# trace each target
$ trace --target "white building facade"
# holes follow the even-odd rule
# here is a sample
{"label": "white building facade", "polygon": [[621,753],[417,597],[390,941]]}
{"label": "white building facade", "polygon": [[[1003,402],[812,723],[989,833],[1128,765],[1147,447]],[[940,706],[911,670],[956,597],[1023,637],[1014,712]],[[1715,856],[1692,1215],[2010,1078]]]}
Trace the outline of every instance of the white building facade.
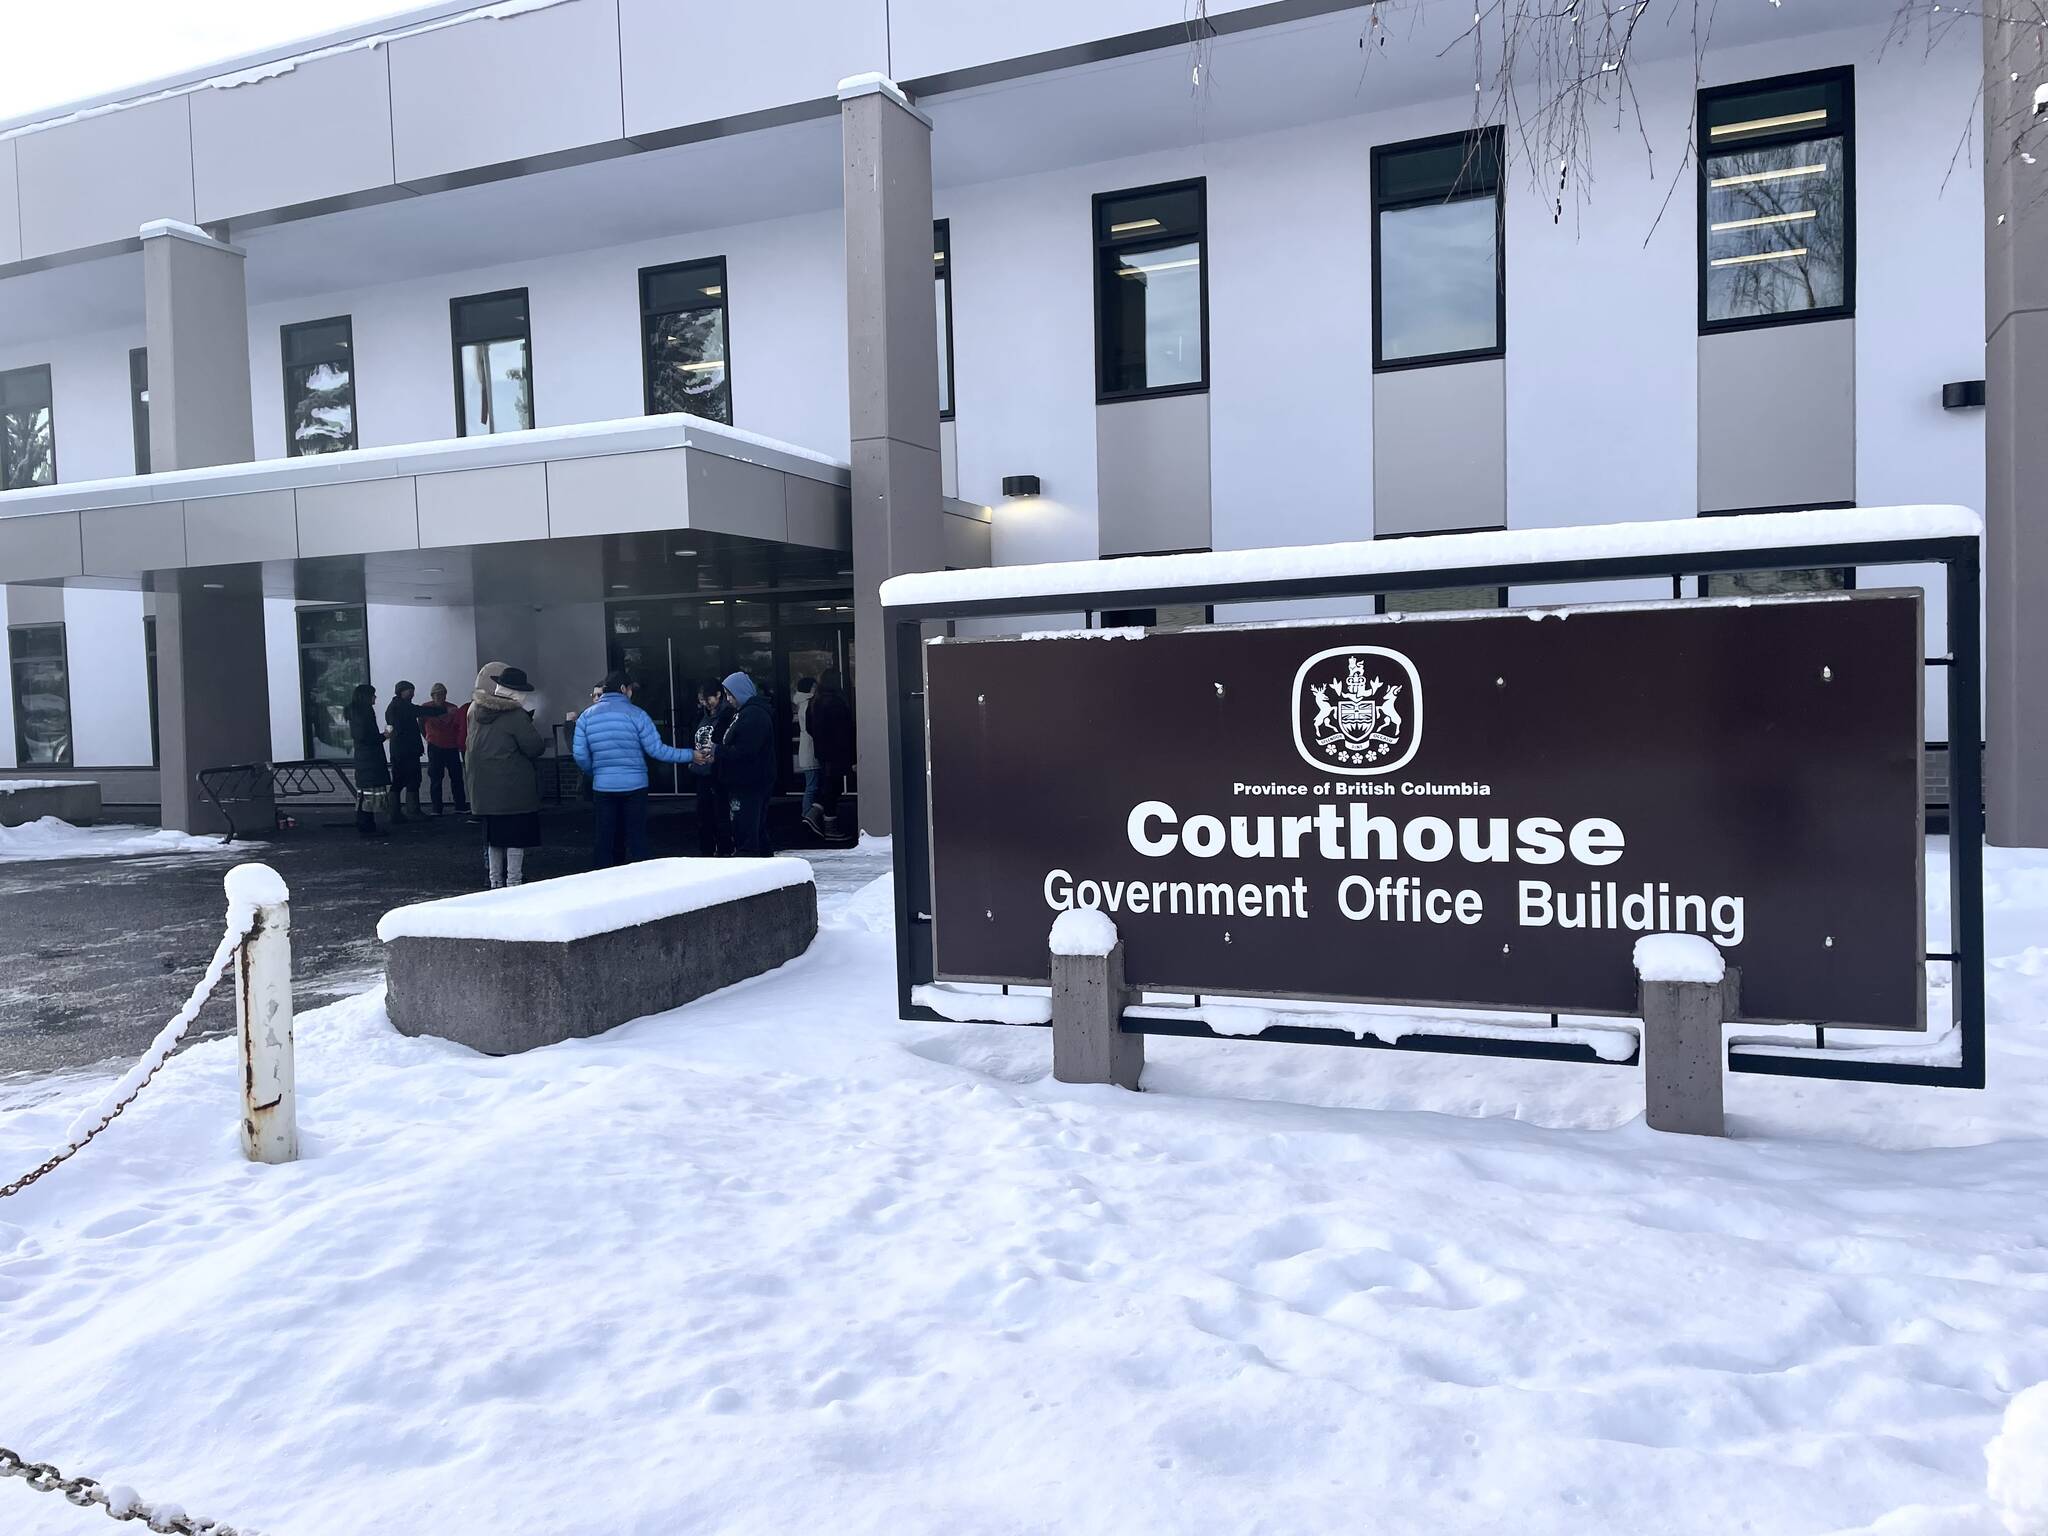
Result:
{"label": "white building facade", "polygon": [[[740,8],[646,0],[560,0],[473,14],[447,5],[0,129],[0,405],[13,434],[0,518],[8,654],[0,672],[0,768],[99,775],[111,800],[165,803],[152,625],[176,568],[191,604],[216,587],[196,574],[239,569],[262,591],[263,742],[278,761],[339,750],[318,717],[340,674],[465,688],[481,660],[524,663],[559,712],[614,664],[660,672],[675,725],[704,670],[744,664],[776,689],[825,663],[853,671],[854,616],[881,575],[860,554],[863,369],[843,78],[885,76],[929,126],[933,277],[924,337],[939,365],[939,506],[887,513],[936,520],[924,563],[1000,564],[1819,506],[1986,502],[1987,194],[1969,135],[1986,52],[1967,24],[1930,47],[1886,45],[1891,8],[1856,0],[1727,6],[1702,55],[1675,19],[1632,45],[1633,108],[1598,110],[1582,164],[1536,165],[1460,4],[1213,3],[1191,24],[1177,0],[985,6],[946,0],[813,0]],[[151,465],[170,347],[190,344],[151,248],[170,240],[227,264],[246,320],[247,445]],[[689,490],[668,501],[662,456],[688,446]],[[1556,600],[1554,591],[1447,594],[1447,603]],[[179,390],[220,397],[199,358]],[[1946,716],[1938,671],[1927,692],[1931,738]],[[781,485],[718,478],[768,464]],[[1654,581],[1598,595],[1671,597]]]}

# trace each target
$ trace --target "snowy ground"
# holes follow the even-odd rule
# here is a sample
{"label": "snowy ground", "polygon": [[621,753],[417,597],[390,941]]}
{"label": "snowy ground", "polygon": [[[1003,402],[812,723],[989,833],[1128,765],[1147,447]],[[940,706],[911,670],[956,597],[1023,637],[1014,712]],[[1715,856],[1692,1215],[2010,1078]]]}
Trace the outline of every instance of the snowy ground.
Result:
{"label": "snowy ground", "polygon": [[77,826],[52,817],[43,817],[15,827],[0,827],[0,863],[176,854],[199,854],[240,859],[251,857],[251,849],[260,846],[244,842],[231,849],[223,845],[219,837],[196,836],[172,830],[121,824]]}
{"label": "snowy ground", "polygon": [[[276,1536],[755,1533],[1489,1532],[1996,1534],[1984,1458],[2010,1396],[2048,1374],[2048,859],[1993,854],[1991,1088],[1982,1094],[1731,1078],[1732,1140],[1698,1141],[1646,1132],[1635,1071],[1258,1044],[1152,1040],[1143,1096],[1051,1083],[1045,1031],[893,1021],[887,896],[873,853],[819,859],[829,922],[810,954],[772,975],[604,1037],[501,1060],[391,1033],[374,993],[299,1017],[302,1163],[256,1168],[235,1150],[232,1045],[209,1042],[175,1059],[129,1115],[77,1160],[0,1210],[0,1443]],[[38,1158],[90,1091],[83,1085],[0,1115],[0,1177]],[[104,1517],[0,1480],[0,1530],[30,1536],[104,1530]]]}

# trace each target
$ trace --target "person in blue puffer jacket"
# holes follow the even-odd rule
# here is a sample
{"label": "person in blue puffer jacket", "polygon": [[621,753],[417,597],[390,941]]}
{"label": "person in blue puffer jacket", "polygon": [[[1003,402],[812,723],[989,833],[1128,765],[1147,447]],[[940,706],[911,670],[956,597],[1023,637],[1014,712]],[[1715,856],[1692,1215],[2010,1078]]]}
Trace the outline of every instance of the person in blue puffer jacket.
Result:
{"label": "person in blue puffer jacket", "polygon": [[651,716],[630,701],[634,686],[625,672],[612,672],[604,681],[600,697],[576,719],[572,752],[578,768],[590,778],[595,806],[595,862],[601,868],[642,860],[648,856],[647,832],[648,790],[647,758],[684,765],[693,762],[693,750],[673,747],[661,741]]}

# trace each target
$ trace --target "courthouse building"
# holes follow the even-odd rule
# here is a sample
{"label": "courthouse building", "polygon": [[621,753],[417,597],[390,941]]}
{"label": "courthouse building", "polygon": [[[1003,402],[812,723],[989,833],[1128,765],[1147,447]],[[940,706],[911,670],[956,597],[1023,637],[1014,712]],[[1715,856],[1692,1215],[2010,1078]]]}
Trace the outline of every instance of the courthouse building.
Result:
{"label": "courthouse building", "polygon": [[[1963,503],[1990,515],[1993,806],[2026,761],[2027,702],[2004,697],[2030,621],[2016,595],[2039,564],[2013,511],[2047,448],[2010,430],[2048,341],[2048,237],[1977,97],[1988,50],[1974,21],[1888,47],[1889,0],[1723,5],[1698,61],[1687,12],[1639,28],[1627,64],[1634,106],[1593,111],[1579,165],[1535,164],[1463,0],[1367,5],[1331,0],[773,0],[523,0],[480,8],[444,3],[0,125],[0,580],[6,584],[0,771],[100,779],[109,802],[161,806],[167,824],[204,825],[192,775],[217,764],[347,755],[340,708],[356,681],[468,684],[481,660],[523,664],[556,721],[612,666],[630,665],[663,732],[687,732],[695,684],[742,666],[778,695],[832,665],[850,675],[868,759],[881,762],[879,581],[903,571],[1826,506]],[[1455,607],[1551,599],[1556,591],[1469,589],[1389,601]],[[1744,577],[1751,590],[1852,585],[1852,569]],[[1670,582],[1628,583],[1601,596],[1673,597]],[[1945,718],[1939,671],[1927,690],[1931,737]],[[1085,616],[1167,624],[1175,612]]]}

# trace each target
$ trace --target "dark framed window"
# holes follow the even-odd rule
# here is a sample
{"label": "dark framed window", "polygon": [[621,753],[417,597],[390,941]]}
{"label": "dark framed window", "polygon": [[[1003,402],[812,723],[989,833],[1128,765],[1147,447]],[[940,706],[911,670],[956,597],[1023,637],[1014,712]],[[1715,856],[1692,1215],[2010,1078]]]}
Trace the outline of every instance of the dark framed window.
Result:
{"label": "dark framed window", "polygon": [[483,435],[531,429],[534,425],[531,338],[527,290],[523,288],[451,299],[450,305],[457,425],[459,436]]}
{"label": "dark framed window", "polygon": [[716,257],[643,270],[639,273],[646,410],[648,414],[687,413],[729,425],[733,420],[729,349],[725,258]]}
{"label": "dark framed window", "polygon": [[934,283],[938,346],[939,403],[941,420],[950,420],[954,418],[953,314],[950,257],[950,233],[947,219],[934,222]]}
{"label": "dark framed window", "polygon": [[135,469],[138,476],[151,473],[149,422],[148,348],[132,348],[129,354],[129,371],[131,395],[131,420],[133,437]]}
{"label": "dark framed window", "polygon": [[1502,186],[1503,131],[1496,126],[1372,149],[1370,158],[1374,223],[1372,249],[1374,369],[1380,371],[1504,356],[1505,346],[1505,249]]}
{"label": "dark framed window", "polygon": [[145,615],[143,620],[147,692],[148,696],[151,755],[150,761],[153,766],[161,766],[159,711],[159,684],[157,642],[157,622],[154,615]]}
{"label": "dark framed window", "polygon": [[[1696,593],[1700,597],[1769,596],[1855,590],[1856,576],[1855,567],[1826,567],[1729,573],[1699,576],[1696,580]],[[1845,509],[1855,506],[1853,502],[1840,501],[1765,507],[1755,507],[1700,513],[1704,517],[1768,514],[1802,510]],[[1682,578],[1673,577],[1673,598],[1682,597]]]}
{"label": "dark framed window", "polygon": [[1855,251],[1853,105],[1853,70],[1844,68],[1701,91],[1698,106],[1702,155],[1699,189],[1699,320],[1703,332],[1853,315]]}
{"label": "dark framed window", "polygon": [[35,765],[71,766],[74,760],[65,627],[62,623],[15,626],[8,629],[17,765],[24,767]]}
{"label": "dark framed window", "polygon": [[281,327],[287,456],[295,456],[351,450],[359,446],[351,318],[343,316]]}
{"label": "dark framed window", "polygon": [[52,385],[49,366],[39,365],[0,372],[0,491],[56,484]]}
{"label": "dark framed window", "polygon": [[370,680],[365,610],[361,605],[299,609],[297,620],[304,748],[307,759],[349,758],[354,746],[345,714],[355,686]]}
{"label": "dark framed window", "polygon": [[1098,401],[1195,392],[1208,388],[1205,180],[1196,180],[1098,195],[1093,198]]}
{"label": "dark framed window", "polygon": [[[1509,604],[1506,587],[1467,585],[1375,594],[1374,605],[1376,614],[1403,613],[1427,613],[1505,608]],[[1433,537],[1448,533],[1499,531],[1491,528],[1464,528],[1375,535],[1376,539],[1390,540]]]}

